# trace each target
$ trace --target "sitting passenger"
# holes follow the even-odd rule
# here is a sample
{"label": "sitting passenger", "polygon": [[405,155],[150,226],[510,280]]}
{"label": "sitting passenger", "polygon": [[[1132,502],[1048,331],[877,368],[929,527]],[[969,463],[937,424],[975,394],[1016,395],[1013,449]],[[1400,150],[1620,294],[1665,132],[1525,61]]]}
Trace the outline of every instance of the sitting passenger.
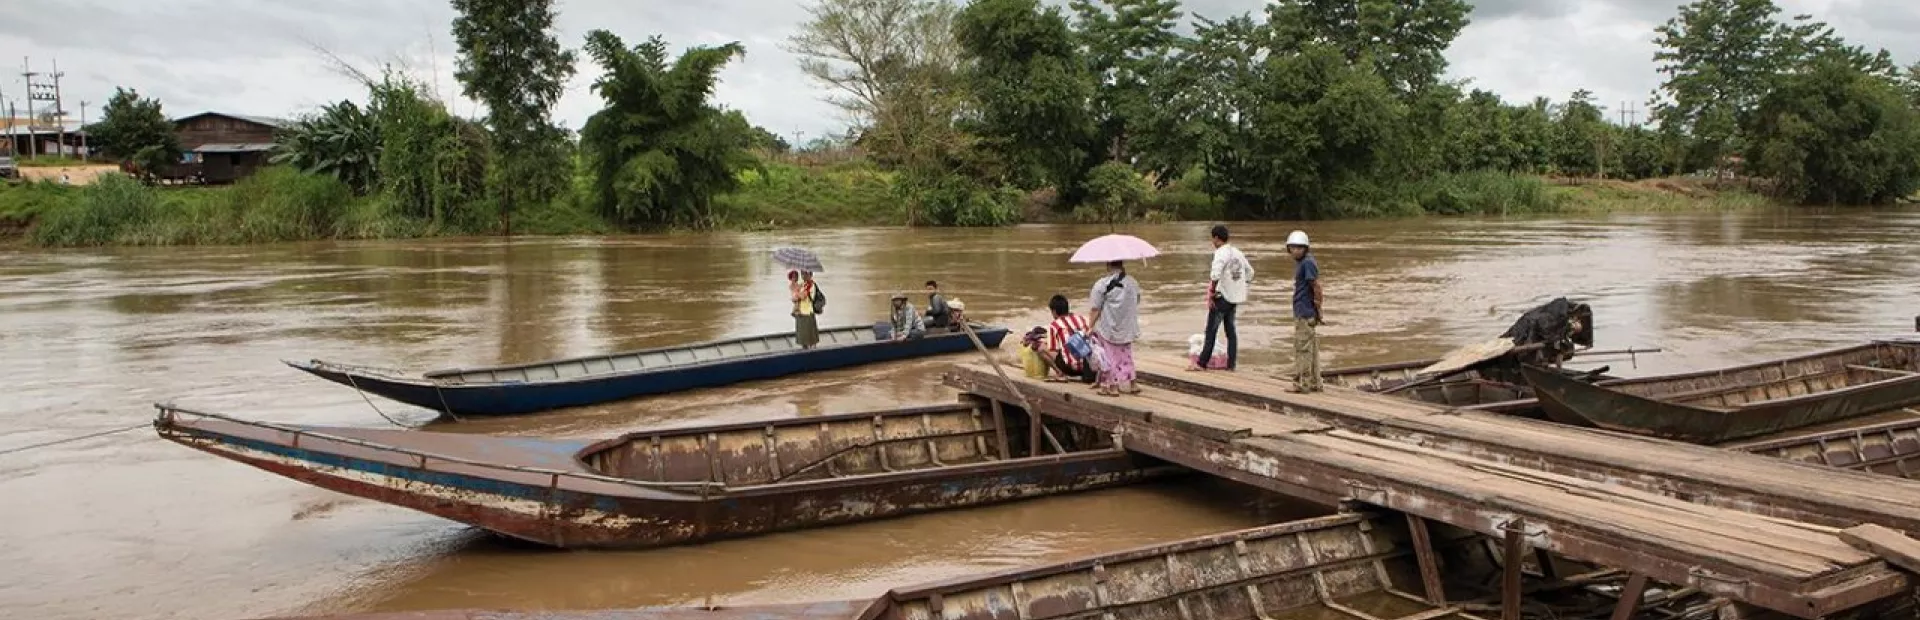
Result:
{"label": "sitting passenger", "polygon": [[1097,371],[1088,360],[1075,354],[1067,344],[1071,336],[1085,332],[1089,328],[1085,318],[1070,313],[1069,303],[1063,295],[1054,295],[1049,301],[1049,308],[1054,318],[1048,326],[1043,358],[1057,375],[1048,379],[1056,381],[1078,380],[1084,383],[1092,383],[1097,376]]}
{"label": "sitting passenger", "polygon": [[949,312],[947,316],[950,323],[947,327],[948,331],[957,333],[963,331],[963,325],[966,320],[964,316],[965,303],[957,298],[948,303]]}
{"label": "sitting passenger", "polygon": [[925,337],[926,329],[923,319],[914,306],[907,301],[907,295],[903,293],[896,293],[891,298],[892,308],[890,321],[891,325],[891,339],[896,342],[912,339],[919,339]]}
{"label": "sitting passenger", "polygon": [[940,291],[937,282],[933,280],[927,280],[925,286],[929,300],[929,306],[925,313],[925,324],[930,328],[942,328],[949,327],[954,320],[951,311],[959,309],[950,306]]}

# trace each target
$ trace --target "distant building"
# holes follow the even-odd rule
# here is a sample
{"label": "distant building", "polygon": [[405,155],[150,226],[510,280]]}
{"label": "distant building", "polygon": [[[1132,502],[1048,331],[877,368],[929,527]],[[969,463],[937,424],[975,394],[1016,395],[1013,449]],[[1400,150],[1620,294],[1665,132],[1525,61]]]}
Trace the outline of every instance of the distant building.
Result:
{"label": "distant building", "polygon": [[275,132],[288,124],[283,119],[222,113],[210,111],[174,119],[173,123],[183,154],[181,170],[197,174],[199,182],[214,183],[227,183],[249,175],[267,165],[269,153],[275,145]]}
{"label": "distant building", "polygon": [[[22,117],[10,118],[0,114],[0,155],[23,157],[30,155],[50,155],[58,153],[76,157],[84,152],[81,146],[84,134],[79,123],[74,121],[57,124],[44,120],[32,120]],[[61,129],[65,130],[65,144],[61,143]]]}

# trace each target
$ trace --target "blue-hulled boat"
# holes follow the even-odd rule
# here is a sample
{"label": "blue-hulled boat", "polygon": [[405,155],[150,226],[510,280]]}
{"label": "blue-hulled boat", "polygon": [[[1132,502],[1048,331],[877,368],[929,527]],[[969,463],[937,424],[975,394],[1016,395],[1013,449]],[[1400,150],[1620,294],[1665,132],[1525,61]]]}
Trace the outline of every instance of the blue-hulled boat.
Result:
{"label": "blue-hulled boat", "polygon": [[[974,346],[964,332],[937,332],[912,341],[878,341],[874,326],[821,329],[818,347],[802,350],[790,332],[663,348],[487,368],[440,370],[413,377],[385,370],[316,360],[286,362],[289,366],[368,393],[456,416],[515,415],[781,377],[791,375],[968,351]],[[973,323],[973,330],[987,348],[997,348],[1009,332],[1007,328]]]}

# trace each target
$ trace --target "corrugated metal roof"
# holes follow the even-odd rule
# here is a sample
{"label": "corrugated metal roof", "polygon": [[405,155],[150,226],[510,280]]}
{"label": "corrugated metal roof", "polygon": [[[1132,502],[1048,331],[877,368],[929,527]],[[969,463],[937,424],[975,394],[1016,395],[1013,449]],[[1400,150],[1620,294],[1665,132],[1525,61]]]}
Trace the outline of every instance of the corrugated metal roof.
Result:
{"label": "corrugated metal roof", "polygon": [[274,117],[236,114],[212,111],[206,111],[176,118],[171,121],[177,123],[199,117],[212,115],[233,118],[278,128],[284,127],[290,123],[286,120]]}
{"label": "corrugated metal roof", "polygon": [[276,145],[272,143],[214,143],[199,146],[189,150],[189,152],[200,153],[237,153],[258,152],[270,150]]}

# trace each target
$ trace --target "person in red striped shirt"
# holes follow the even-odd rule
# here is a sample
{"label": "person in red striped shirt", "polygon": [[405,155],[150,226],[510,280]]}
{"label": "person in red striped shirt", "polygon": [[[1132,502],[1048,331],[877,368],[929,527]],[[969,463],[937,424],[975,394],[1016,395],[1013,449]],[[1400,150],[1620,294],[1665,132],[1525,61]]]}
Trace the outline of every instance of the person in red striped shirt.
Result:
{"label": "person in red striped shirt", "polygon": [[1046,339],[1042,356],[1055,374],[1048,379],[1054,381],[1078,380],[1083,383],[1092,383],[1098,374],[1086,360],[1078,358],[1070,353],[1066,344],[1067,338],[1072,334],[1085,332],[1090,326],[1083,317],[1071,313],[1069,303],[1065,296],[1056,294],[1049,301],[1049,308],[1054,318],[1048,326]]}

